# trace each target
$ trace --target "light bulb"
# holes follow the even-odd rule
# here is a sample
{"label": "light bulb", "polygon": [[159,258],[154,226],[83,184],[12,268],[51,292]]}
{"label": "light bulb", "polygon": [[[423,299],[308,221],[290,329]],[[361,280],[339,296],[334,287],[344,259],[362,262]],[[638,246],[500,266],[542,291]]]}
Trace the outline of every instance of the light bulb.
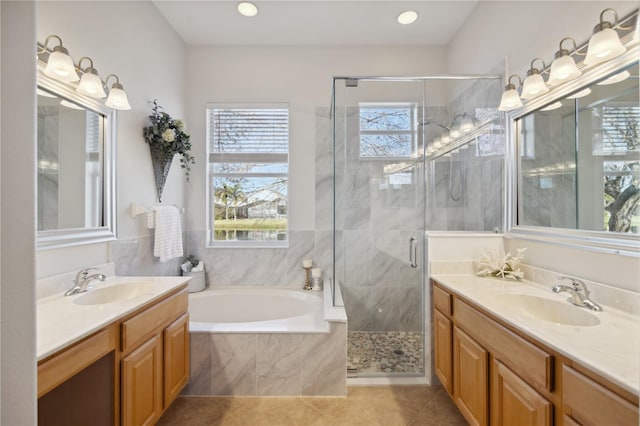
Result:
{"label": "light bulb", "polygon": [[[552,62],[548,84],[552,86],[560,84],[573,79],[581,75],[581,71],[577,67],[573,58],[568,54],[567,50],[556,52],[556,59]],[[566,55],[562,53],[567,52]]]}
{"label": "light bulb", "polygon": [[120,110],[130,110],[131,108],[126,93],[123,89],[122,85],[118,83],[114,83],[110,91],[107,99],[105,105],[110,108]]}
{"label": "light bulb", "polygon": [[594,32],[588,44],[587,55],[584,61],[585,65],[594,65],[622,55],[627,50],[622,44],[616,31],[612,28],[613,26],[610,22],[602,21],[594,28]]}
{"label": "light bulb", "polygon": [[79,80],[79,77],[75,69],[75,66],[66,49],[61,46],[56,46],[49,56],[44,72],[45,75],[58,80],[66,82],[74,82]]}
{"label": "light bulb", "polygon": [[528,73],[528,77],[524,81],[521,95],[522,99],[531,99],[548,92],[549,90],[545,83],[543,78],[536,69],[531,69]]}
{"label": "light bulb", "polygon": [[615,74],[612,76],[604,80],[597,83],[597,85],[607,85],[617,83],[621,81],[623,81],[630,77],[630,73],[627,71],[622,71],[622,72]]}
{"label": "light bulb", "polygon": [[257,15],[258,11],[258,10],[255,4],[248,2],[242,2],[237,5],[237,9],[240,14],[247,17],[252,17]]}
{"label": "light bulb", "polygon": [[95,69],[90,67],[85,72],[82,76],[79,84],[76,90],[80,93],[95,98],[105,98],[106,94],[104,90],[102,82]]}
{"label": "light bulb", "polygon": [[502,96],[500,104],[498,108],[499,111],[509,111],[523,106],[523,104],[514,85],[508,84]]}

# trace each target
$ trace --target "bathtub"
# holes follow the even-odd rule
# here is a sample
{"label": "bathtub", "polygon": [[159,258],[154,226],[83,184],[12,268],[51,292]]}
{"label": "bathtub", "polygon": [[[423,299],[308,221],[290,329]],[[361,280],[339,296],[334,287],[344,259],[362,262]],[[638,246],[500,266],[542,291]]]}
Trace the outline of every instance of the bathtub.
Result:
{"label": "bathtub", "polygon": [[308,292],[292,288],[254,287],[214,287],[198,293],[189,293],[190,332],[235,333],[328,333],[330,324],[324,319],[324,309],[323,292]]}
{"label": "bathtub", "polygon": [[217,395],[272,396],[344,396],[346,392],[346,353],[347,319],[343,308],[332,308],[330,287],[325,284],[324,292],[306,292],[300,289],[264,287],[215,287],[202,292],[189,294],[190,334],[190,379],[182,394],[206,396]]}

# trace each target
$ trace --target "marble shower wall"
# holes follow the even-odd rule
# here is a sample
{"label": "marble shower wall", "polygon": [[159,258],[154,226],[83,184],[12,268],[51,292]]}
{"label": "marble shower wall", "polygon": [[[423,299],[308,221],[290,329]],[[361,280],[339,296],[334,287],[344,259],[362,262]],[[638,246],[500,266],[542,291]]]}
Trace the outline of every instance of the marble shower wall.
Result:
{"label": "marble shower wall", "polygon": [[493,80],[478,80],[465,90],[449,104],[449,123],[458,115],[466,113],[482,121],[491,118],[489,132],[478,137],[476,141],[467,145],[468,149],[463,149],[449,157],[440,157],[434,160],[428,161],[427,230],[458,231],[499,231],[502,226],[502,203],[504,140],[504,126],[497,109],[502,91],[501,79]]}
{"label": "marble shower wall", "polygon": [[[336,110],[336,154],[335,158],[336,200],[336,276],[341,284],[349,323],[349,331],[422,331],[422,277],[420,268],[410,268],[408,260],[409,238],[414,237],[418,242],[418,259],[422,258],[421,236],[424,225],[424,169],[419,161],[408,159],[400,161],[360,158],[359,147],[359,111],[357,107],[337,105]],[[393,168],[403,169],[410,181],[400,184],[390,181]],[[319,149],[328,156],[332,155],[331,138],[317,140]],[[326,143],[328,147],[319,147]]]}

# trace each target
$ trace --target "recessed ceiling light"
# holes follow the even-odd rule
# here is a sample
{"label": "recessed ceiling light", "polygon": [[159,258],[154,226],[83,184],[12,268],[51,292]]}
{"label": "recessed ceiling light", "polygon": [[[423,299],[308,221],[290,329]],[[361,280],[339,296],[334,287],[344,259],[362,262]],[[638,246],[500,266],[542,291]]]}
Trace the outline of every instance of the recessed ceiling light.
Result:
{"label": "recessed ceiling light", "polygon": [[237,9],[240,14],[244,16],[251,17],[256,16],[258,12],[258,10],[255,4],[248,2],[242,2],[237,5]]}
{"label": "recessed ceiling light", "polygon": [[407,11],[400,13],[397,18],[398,23],[405,25],[413,23],[417,18],[418,16],[417,12],[412,10]]}

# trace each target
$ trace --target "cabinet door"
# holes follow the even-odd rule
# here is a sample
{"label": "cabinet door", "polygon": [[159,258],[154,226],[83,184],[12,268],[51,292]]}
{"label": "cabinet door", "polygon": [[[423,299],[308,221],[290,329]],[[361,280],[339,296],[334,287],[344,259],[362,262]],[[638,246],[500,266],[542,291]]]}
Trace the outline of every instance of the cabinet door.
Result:
{"label": "cabinet door", "polygon": [[165,345],[164,352],[164,360],[165,364],[164,377],[164,403],[165,408],[169,406],[178,395],[187,382],[189,377],[189,341],[188,316],[186,313],[164,330],[164,336]]}
{"label": "cabinet door", "polygon": [[157,421],[162,413],[162,364],[162,336],[157,334],[122,360],[121,368],[122,380],[122,417],[124,426],[136,425],[152,425]]}
{"label": "cabinet door", "polygon": [[450,396],[453,392],[452,377],[452,328],[451,321],[442,314],[438,310],[434,310],[434,337],[435,373]]}
{"label": "cabinet door", "polygon": [[527,425],[534,426],[550,426],[552,421],[552,404],[540,395],[529,385],[518,376],[498,361],[494,360],[493,365],[491,399],[492,403],[491,426]]}
{"label": "cabinet door", "polygon": [[453,373],[454,383],[454,401],[471,426],[484,426],[488,424],[488,352],[482,347],[457,327],[454,327],[453,335],[454,349]]}

